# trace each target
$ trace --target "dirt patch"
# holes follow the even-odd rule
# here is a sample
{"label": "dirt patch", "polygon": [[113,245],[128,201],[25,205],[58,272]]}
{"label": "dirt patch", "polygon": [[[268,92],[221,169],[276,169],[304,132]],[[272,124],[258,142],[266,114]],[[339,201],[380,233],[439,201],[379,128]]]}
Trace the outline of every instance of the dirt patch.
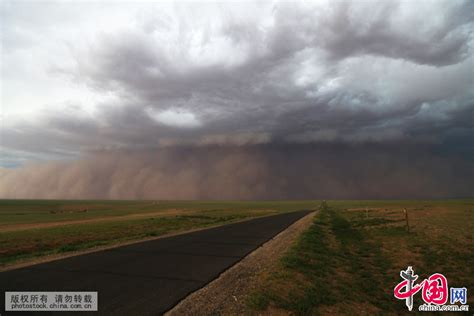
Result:
{"label": "dirt patch", "polygon": [[218,314],[231,315],[239,315],[248,313],[248,309],[246,303],[249,293],[256,289],[259,284],[259,276],[275,267],[281,257],[291,246],[302,232],[310,227],[316,212],[313,212],[299,220],[292,225],[246,257],[241,261],[223,273],[216,279],[203,288],[191,294],[171,310],[164,314],[169,316],[178,315],[214,315]]}
{"label": "dirt patch", "polygon": [[[180,209],[166,209],[153,212],[138,213],[132,214],[111,216],[77,220],[70,220],[56,221],[41,223],[13,224],[4,226],[0,226],[0,233],[18,231],[32,229],[36,229],[56,227],[69,225],[86,224],[114,221],[125,221],[133,219],[179,216],[188,215],[192,215],[196,213],[196,210]],[[274,209],[256,209],[249,212],[255,212],[268,213],[264,215],[273,215],[277,213]],[[81,210],[77,211],[55,211],[54,214],[69,213],[83,213],[88,211]]]}
{"label": "dirt patch", "polygon": [[123,221],[133,219],[143,218],[162,217],[191,214],[194,212],[187,210],[171,209],[169,210],[162,210],[157,212],[153,212],[134,214],[115,216],[103,217],[87,219],[79,220],[71,220],[56,222],[39,223],[19,224],[11,225],[3,227],[0,227],[0,232],[8,232],[24,230],[33,229],[47,228],[70,225],[85,224],[113,221]]}
{"label": "dirt patch", "polygon": [[349,208],[345,209],[348,211],[379,211],[380,209],[381,208],[369,207],[360,207],[356,208]]}

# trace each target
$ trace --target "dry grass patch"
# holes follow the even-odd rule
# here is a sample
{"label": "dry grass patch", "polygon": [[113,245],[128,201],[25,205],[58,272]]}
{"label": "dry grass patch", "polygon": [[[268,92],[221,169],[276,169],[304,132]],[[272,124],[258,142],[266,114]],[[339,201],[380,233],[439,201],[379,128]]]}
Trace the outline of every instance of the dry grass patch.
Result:
{"label": "dry grass patch", "polygon": [[[342,201],[330,202],[329,207],[323,208],[311,228],[304,234],[295,247],[288,251],[277,270],[269,274],[249,303],[249,308],[254,311],[267,313],[275,308],[299,315],[313,314],[318,315],[350,314],[363,315],[382,313],[387,314],[400,314],[406,312],[405,305],[393,297],[393,288],[400,280],[399,272],[410,264],[422,280],[435,272],[445,273],[450,286],[474,288],[474,280],[471,262],[473,262],[474,201],[468,200],[452,201],[397,201]],[[404,209],[408,210],[410,233],[406,228]],[[473,304],[473,295],[468,292],[468,303]],[[422,302],[418,295],[415,300],[416,307]]]}

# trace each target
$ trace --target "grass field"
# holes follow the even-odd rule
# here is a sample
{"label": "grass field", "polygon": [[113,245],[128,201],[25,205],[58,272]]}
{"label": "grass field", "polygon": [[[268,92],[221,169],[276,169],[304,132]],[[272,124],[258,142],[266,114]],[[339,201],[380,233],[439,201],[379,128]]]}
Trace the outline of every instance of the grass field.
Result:
{"label": "grass field", "polygon": [[[474,258],[474,200],[425,201],[329,201],[318,213],[313,224],[283,257],[278,267],[260,275],[260,285],[250,296],[248,302],[249,312],[277,314],[291,312],[297,314],[355,314],[390,313],[397,314],[407,312],[404,302],[393,298],[393,288],[400,280],[399,272],[411,264],[421,280],[436,272],[445,274],[450,286],[468,288],[468,303],[473,305],[474,275],[472,269]],[[106,246],[204,227],[219,225],[249,218],[302,209],[318,209],[320,201],[261,201],[255,202],[227,201],[223,202],[209,201],[88,201],[0,200],[0,268],[7,268],[18,263],[31,262],[48,255],[59,256],[100,246]],[[403,208],[408,210],[410,229],[407,233]],[[421,295],[416,294],[414,304],[415,308],[421,304]]]}
{"label": "grass field", "polygon": [[50,200],[0,200],[0,269],[21,262],[26,262],[50,255],[56,256],[82,250],[159,236],[165,234],[228,223],[249,218],[303,209],[315,209],[320,203],[316,201],[264,201],[252,202],[228,201],[224,202],[208,201],[72,201]]}
{"label": "grass field", "polygon": [[[474,261],[474,200],[450,200],[448,201],[330,201],[318,213],[312,226],[302,235],[294,246],[283,257],[278,267],[259,276],[261,280],[260,285],[249,297],[248,304],[250,310],[275,314],[291,312],[298,315],[339,314],[398,314],[408,312],[404,302],[394,298],[393,289],[401,280],[399,273],[411,264],[421,280],[437,272],[444,274],[448,280],[448,286],[468,288],[468,303],[473,307],[474,275],[471,265]],[[414,298],[414,310],[422,303],[420,292]],[[408,210],[410,229],[408,234],[403,208]]]}

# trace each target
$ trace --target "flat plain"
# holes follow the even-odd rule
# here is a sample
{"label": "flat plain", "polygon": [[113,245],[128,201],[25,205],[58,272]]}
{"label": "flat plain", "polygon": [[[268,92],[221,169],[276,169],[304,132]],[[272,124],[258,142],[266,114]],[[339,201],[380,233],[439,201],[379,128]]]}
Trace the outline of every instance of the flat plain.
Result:
{"label": "flat plain", "polygon": [[28,263],[50,257],[59,257],[92,249],[98,249],[130,242],[154,238],[168,234],[221,225],[247,219],[291,211],[307,209],[314,209],[319,205],[319,201],[153,201],[49,200],[0,200],[0,269],[10,268],[15,265]]}
{"label": "flat plain", "polygon": [[[472,270],[474,259],[474,199],[458,199],[454,200],[382,200],[288,201],[88,201],[0,200],[0,269],[9,269],[19,264],[28,264],[44,258],[65,256],[95,249],[155,238],[169,234],[216,226],[253,218],[298,210],[319,210],[311,227],[300,236],[292,247],[282,254],[278,265],[259,276],[259,287],[248,295],[247,307],[250,314],[368,314],[379,313],[398,314],[406,312],[405,303],[394,298],[393,289],[400,280],[400,271],[411,265],[422,280],[434,273],[442,273],[448,278],[449,286],[468,288],[468,304],[473,305],[474,274]],[[421,296],[416,295],[414,307],[421,305]],[[408,212],[408,228],[404,210]]]}
{"label": "flat plain", "polygon": [[[81,255],[4,272],[0,273],[0,292],[15,291],[97,291],[99,296],[99,313],[105,315],[161,315],[189,294],[201,288],[267,241],[293,223],[309,213],[309,211],[283,213],[271,216],[260,217],[254,219],[160,239],[146,241],[102,251]],[[0,300],[0,312],[2,312],[2,300]]]}
{"label": "flat plain", "polygon": [[[329,201],[318,213],[312,226],[302,234],[296,243],[281,259],[278,267],[259,276],[259,288],[249,295],[248,303],[249,309],[261,314],[331,315],[338,314],[400,314],[408,312],[405,302],[397,300],[393,294],[394,287],[401,281],[400,271],[412,266],[420,281],[435,273],[443,273],[448,281],[448,287],[467,287],[467,301],[471,309],[474,303],[474,274],[471,266],[474,261],[474,199],[460,200],[394,201]],[[414,310],[423,303],[420,292],[414,296]],[[404,209],[408,212],[408,230]]]}

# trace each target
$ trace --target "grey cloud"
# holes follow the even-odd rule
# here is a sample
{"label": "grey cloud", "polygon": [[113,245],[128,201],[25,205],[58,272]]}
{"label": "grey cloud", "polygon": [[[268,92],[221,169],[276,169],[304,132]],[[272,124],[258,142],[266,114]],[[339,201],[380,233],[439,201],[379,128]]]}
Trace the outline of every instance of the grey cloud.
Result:
{"label": "grey cloud", "polygon": [[[413,189],[413,196],[468,195],[469,178],[457,176],[471,172],[474,98],[473,53],[473,4],[469,1],[354,2],[336,1],[321,5],[304,3],[206,5],[189,7],[181,5],[174,11],[161,10],[158,4],[132,15],[136,19],[121,29],[97,34],[91,39],[70,39],[68,44],[73,54],[74,66],[54,67],[55,74],[107,97],[94,103],[94,111],[87,112],[84,106],[72,100],[57,110],[46,111],[35,120],[16,120],[0,126],[2,151],[9,152],[2,164],[9,166],[30,161],[88,156],[80,161],[2,171],[0,196],[10,197],[29,180],[33,184],[18,193],[30,197],[130,197],[195,198],[295,198],[316,196],[339,197],[401,197]],[[154,116],[167,111],[181,112],[194,118],[198,124],[185,127],[164,123]],[[36,188],[47,173],[57,174],[44,187],[50,189],[51,194]],[[357,182],[362,175],[356,170],[366,170],[371,180],[366,183]],[[391,194],[377,190],[384,185],[373,185],[388,174],[383,183]],[[21,30],[28,30],[28,23],[22,18]],[[15,37],[6,35],[8,46]],[[295,171],[286,165],[300,165]],[[406,155],[419,157],[412,162]],[[42,25],[40,18],[31,23]],[[95,175],[104,176],[100,182]],[[117,157],[110,150],[118,150]]]}
{"label": "grey cloud", "polygon": [[[472,22],[474,17],[473,4],[469,1],[455,1],[451,2],[443,1],[436,2],[430,1],[417,1],[417,3],[387,1],[383,4],[370,2],[354,4],[349,2],[341,2],[326,18],[322,18],[323,35],[317,39],[322,41],[333,58],[339,59],[361,54],[369,54],[409,60],[417,63],[441,66],[458,63],[469,56],[470,50],[468,43],[472,36]],[[409,14],[402,15],[409,9]],[[435,9],[439,9],[436,13]]]}
{"label": "grey cloud", "polygon": [[[362,104],[363,111],[369,105],[401,111],[411,114],[424,102],[436,101],[452,96],[435,85],[450,87],[459,86],[457,94],[466,93],[465,79],[472,80],[472,76],[464,70],[455,70],[453,81],[449,82],[441,77],[454,72],[450,69],[438,68],[422,68],[401,62],[391,67],[400,67],[401,78],[392,77],[387,85],[401,86],[414,77],[413,85],[422,85],[417,78],[438,77],[436,82],[429,82],[420,90],[427,92],[395,91],[398,95],[384,95],[379,84],[373,85],[370,81],[386,75],[384,65],[390,63],[391,58],[436,66],[460,63],[465,70],[472,64],[472,58],[465,60],[469,55],[470,31],[473,21],[469,2],[455,2],[454,6],[443,2],[435,2],[433,6],[446,9],[440,23],[435,16],[432,21],[427,17],[422,30],[408,30],[399,23],[400,5],[395,3],[371,4],[370,8],[375,11],[368,24],[354,13],[355,3],[338,2],[327,12],[315,12],[278,5],[273,10],[274,27],[263,28],[256,25],[238,24],[235,20],[223,25],[221,31],[225,38],[229,38],[236,51],[242,50],[247,57],[241,64],[229,66],[222,62],[203,66],[196,65],[186,54],[188,47],[184,44],[178,49],[179,54],[169,56],[152,35],[136,31],[122,33],[106,39],[91,54],[78,59],[77,78],[89,80],[96,87],[112,89],[135,100],[141,106],[149,106],[161,109],[177,107],[186,108],[197,113],[206,123],[219,125],[219,120],[230,120],[245,124],[240,116],[246,117],[248,113],[258,117],[260,112],[265,112],[266,118],[271,121],[273,112],[276,117],[300,108],[315,107],[324,99],[330,104],[337,104],[343,107],[354,108],[352,103],[356,101]],[[303,69],[308,58],[319,55],[318,60],[311,65],[323,67],[320,78],[314,78],[304,85],[296,84],[298,72]],[[329,81],[342,80],[343,84],[327,96],[308,97],[311,93],[320,91]],[[366,65],[366,72],[372,72],[369,77],[354,65],[345,64],[345,59],[358,58],[362,55],[375,55],[379,57],[361,59]],[[362,86],[353,85],[349,80],[362,82]],[[452,45],[451,38],[455,38],[460,44]],[[375,62],[381,65],[377,68],[370,66]],[[235,57],[230,51],[229,60]],[[418,8],[413,3],[413,11]],[[410,101],[410,94],[415,94]]]}

